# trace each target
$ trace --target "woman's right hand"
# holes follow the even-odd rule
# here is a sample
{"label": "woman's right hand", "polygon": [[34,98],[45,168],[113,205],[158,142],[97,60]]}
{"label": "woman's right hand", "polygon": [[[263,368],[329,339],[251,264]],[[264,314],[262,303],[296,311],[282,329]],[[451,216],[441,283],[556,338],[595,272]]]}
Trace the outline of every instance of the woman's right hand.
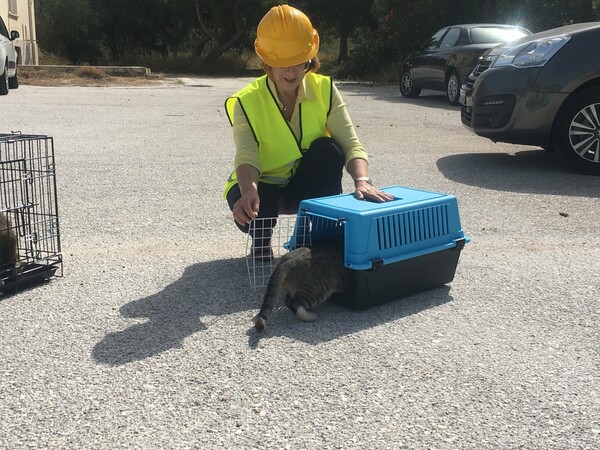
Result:
{"label": "woman's right hand", "polygon": [[241,225],[249,225],[251,221],[258,216],[260,201],[258,192],[254,190],[243,194],[241,198],[234,204],[233,213],[234,220]]}
{"label": "woman's right hand", "polygon": [[245,164],[241,164],[236,168],[237,182],[240,189],[241,197],[234,205],[232,210],[234,219],[240,226],[249,225],[251,221],[257,217],[259,212],[260,201],[258,191],[258,185],[259,171],[252,166]]}

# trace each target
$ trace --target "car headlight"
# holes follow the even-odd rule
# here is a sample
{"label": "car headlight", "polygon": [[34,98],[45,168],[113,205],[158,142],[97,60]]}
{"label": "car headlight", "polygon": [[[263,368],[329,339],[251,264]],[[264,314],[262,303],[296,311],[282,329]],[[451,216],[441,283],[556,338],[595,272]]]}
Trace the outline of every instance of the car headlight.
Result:
{"label": "car headlight", "polygon": [[491,67],[496,67],[513,66],[518,68],[533,67],[542,67],[551,59],[553,55],[569,41],[571,37],[567,35],[562,35],[541,39],[510,47],[506,50],[493,62]]}

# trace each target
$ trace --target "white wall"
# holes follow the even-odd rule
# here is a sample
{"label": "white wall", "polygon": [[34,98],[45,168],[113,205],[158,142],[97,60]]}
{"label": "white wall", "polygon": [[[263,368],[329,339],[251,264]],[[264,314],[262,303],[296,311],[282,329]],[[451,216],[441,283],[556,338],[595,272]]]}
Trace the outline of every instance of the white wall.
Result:
{"label": "white wall", "polygon": [[39,62],[39,55],[36,35],[34,5],[34,0],[0,0],[0,14],[4,20],[9,31],[17,30],[20,34],[20,38],[14,41],[14,45],[18,49],[20,57],[19,64],[32,65],[37,65]]}

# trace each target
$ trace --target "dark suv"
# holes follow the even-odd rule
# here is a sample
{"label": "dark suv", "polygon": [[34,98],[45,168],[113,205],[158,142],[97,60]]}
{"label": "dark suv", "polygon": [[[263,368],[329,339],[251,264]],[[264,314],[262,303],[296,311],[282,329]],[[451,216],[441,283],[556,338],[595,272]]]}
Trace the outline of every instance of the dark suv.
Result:
{"label": "dark suv", "polygon": [[476,133],[493,141],[527,145],[533,145],[556,150],[565,161],[582,173],[600,175],[600,22],[571,25],[534,34],[492,49],[485,53],[461,89],[461,121]]}
{"label": "dark suv", "polygon": [[402,95],[408,98],[418,97],[422,89],[445,91],[450,104],[457,106],[462,83],[475,66],[479,57],[487,50],[500,44],[531,34],[529,30],[517,26],[498,24],[465,24],[446,27],[439,30],[417,51],[408,56],[403,65],[399,87]]}

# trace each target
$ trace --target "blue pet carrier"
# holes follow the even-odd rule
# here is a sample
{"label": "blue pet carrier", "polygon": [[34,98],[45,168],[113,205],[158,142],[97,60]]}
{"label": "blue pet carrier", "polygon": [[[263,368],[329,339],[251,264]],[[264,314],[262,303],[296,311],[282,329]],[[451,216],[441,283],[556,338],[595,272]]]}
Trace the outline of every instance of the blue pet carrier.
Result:
{"label": "blue pet carrier", "polygon": [[286,246],[289,250],[303,245],[308,231],[312,245],[331,238],[343,238],[345,273],[345,287],[344,304],[355,309],[362,309],[445,284],[453,280],[461,250],[469,240],[464,234],[460,223],[457,201],[455,196],[403,187],[395,186],[382,189],[396,198],[386,204],[358,200],[353,194],[341,195],[312,199],[301,202],[297,217],[309,219],[298,220],[296,228]]}

